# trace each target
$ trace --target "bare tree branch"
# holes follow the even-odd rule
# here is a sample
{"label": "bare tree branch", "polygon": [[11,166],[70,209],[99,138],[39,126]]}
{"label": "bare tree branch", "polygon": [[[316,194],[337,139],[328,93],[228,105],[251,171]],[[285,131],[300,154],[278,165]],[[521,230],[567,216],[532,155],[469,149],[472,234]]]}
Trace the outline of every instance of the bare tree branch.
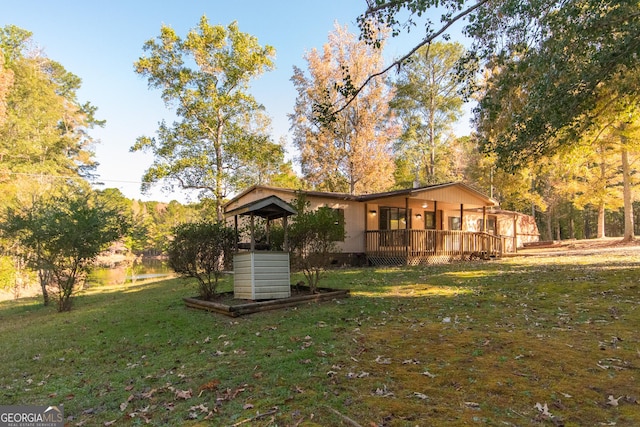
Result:
{"label": "bare tree branch", "polygon": [[[372,74],[357,88],[351,92],[349,97],[344,105],[331,113],[331,114],[335,114],[339,113],[348,107],[372,80],[387,73],[389,71],[395,67],[398,67],[408,59],[419,49],[423,46],[429,44],[442,34],[455,23],[468,15],[490,0],[479,0],[477,3],[453,17],[439,30],[426,38],[412,49],[404,56],[396,60],[382,71]],[[386,4],[387,6],[391,4]]]}

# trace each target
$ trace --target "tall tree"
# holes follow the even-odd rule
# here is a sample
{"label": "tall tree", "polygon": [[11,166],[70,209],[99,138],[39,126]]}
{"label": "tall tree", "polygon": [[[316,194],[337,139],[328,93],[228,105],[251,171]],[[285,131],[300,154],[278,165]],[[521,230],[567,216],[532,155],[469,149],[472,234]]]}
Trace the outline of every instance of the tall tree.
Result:
{"label": "tall tree", "polygon": [[183,40],[168,26],[162,26],[159,36],[146,42],[143,50],[148,53],[135,63],[135,71],[148,79],[149,88],[161,89],[162,99],[168,107],[174,107],[179,120],[170,125],[163,121],[160,125],[155,138],[144,136],[139,138],[130,150],[150,150],[156,158],[143,176],[144,188],[161,180],[167,180],[170,186],[177,182],[181,188],[200,190],[202,196],[214,196],[218,219],[222,218],[222,203],[228,192],[246,184],[247,176],[259,165],[268,169],[270,164],[276,163],[283,149],[268,139],[265,127],[268,122],[262,107],[248,92],[250,81],[274,67],[275,49],[269,45],[262,47],[254,36],[240,32],[236,21],[227,26],[213,26],[204,15]]}
{"label": "tall tree", "polygon": [[[621,96],[637,96],[640,91],[638,80],[640,64],[636,54],[640,49],[640,17],[637,0],[623,0],[615,2],[603,2],[596,0],[574,0],[563,2],[547,0],[538,2],[531,1],[498,3],[495,10],[482,16],[468,28],[468,33],[476,39],[473,51],[501,71],[492,75],[489,81],[494,89],[481,98],[479,108],[485,110],[489,120],[508,113],[508,128],[489,147],[497,152],[504,163],[517,166],[520,161],[542,154],[552,153],[561,146],[575,143],[583,132],[596,122],[603,111],[601,106],[617,102]],[[514,110],[512,102],[513,88],[518,88],[524,101]],[[612,84],[623,84],[615,91],[609,90]]]}
{"label": "tall tree", "polygon": [[2,125],[6,119],[7,115],[7,97],[10,89],[13,84],[14,76],[12,70],[6,68],[5,63],[5,59],[2,48],[0,48],[0,125]]}
{"label": "tall tree", "polygon": [[66,179],[82,179],[90,177],[95,165],[93,147],[95,142],[87,132],[93,127],[105,124],[95,118],[96,108],[89,103],[81,104],[76,97],[82,81],[58,63],[46,57],[42,52],[33,50],[31,46],[31,33],[14,26],[8,26],[0,29],[0,50],[3,54],[4,65],[0,69],[0,106],[6,107],[3,112],[0,107],[0,186],[5,198],[21,194],[28,200],[34,191],[45,192],[51,181],[51,176],[62,176]]}
{"label": "tall tree", "polygon": [[299,149],[303,175],[316,187],[327,190],[354,193],[366,193],[387,190],[393,183],[393,164],[391,145],[398,133],[398,128],[390,113],[388,104],[393,94],[382,78],[371,82],[361,96],[329,121],[322,120],[321,114],[316,107],[320,104],[334,104],[344,97],[333,89],[343,81],[345,73],[349,72],[350,84],[359,84],[383,63],[382,51],[373,48],[336,23],[335,28],[321,52],[314,48],[305,55],[309,73],[308,77],[299,67],[294,67],[293,83],[298,93],[294,110],[290,118],[294,135],[293,143]]}
{"label": "tall tree", "polygon": [[[637,53],[640,47],[640,17],[637,0],[621,0],[614,2],[603,2],[599,0],[476,0],[402,0],[398,1],[368,0],[366,10],[358,19],[363,38],[375,46],[379,45],[378,29],[381,25],[391,28],[394,36],[423,24],[425,36],[406,54],[381,71],[370,76],[374,78],[406,62],[417,49],[431,43],[439,37],[446,37],[448,29],[456,22],[468,20],[462,31],[474,41],[467,57],[467,64],[490,62],[491,67],[499,66],[506,69],[501,75],[512,86],[515,81],[527,88],[527,111],[517,117],[519,127],[513,127],[518,132],[511,138],[518,148],[528,148],[529,153],[554,148],[556,132],[567,126],[575,130],[594,115],[592,109],[597,98],[599,85],[616,77],[621,73],[638,71]],[[440,23],[434,25],[430,17],[430,11],[440,13]],[[362,85],[352,88],[351,95],[356,96],[370,80],[366,80]],[[624,89],[637,95],[639,89],[636,84]],[[461,67],[461,71],[476,72],[475,67]]]}
{"label": "tall tree", "polygon": [[403,138],[395,152],[414,166],[414,181],[419,184],[431,184],[448,180],[450,169],[436,170],[437,160],[447,154],[447,143],[452,134],[451,126],[461,117],[463,101],[459,91],[462,85],[455,75],[456,64],[465,52],[463,46],[458,43],[450,43],[434,42],[433,44],[420,48],[400,70],[398,78],[395,83],[396,93],[391,106],[399,113],[403,126]]}

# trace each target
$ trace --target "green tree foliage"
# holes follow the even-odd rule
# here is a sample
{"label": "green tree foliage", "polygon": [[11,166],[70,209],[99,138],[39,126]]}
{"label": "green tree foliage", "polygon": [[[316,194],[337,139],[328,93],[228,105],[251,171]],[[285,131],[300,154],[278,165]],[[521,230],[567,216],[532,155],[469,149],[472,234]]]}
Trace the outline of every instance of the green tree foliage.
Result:
{"label": "green tree foliage", "polygon": [[292,223],[288,231],[290,248],[292,253],[294,266],[301,269],[312,292],[316,292],[318,283],[322,277],[323,272],[327,269],[330,263],[332,254],[338,252],[337,241],[343,241],[345,237],[344,218],[335,210],[328,207],[320,207],[315,210],[310,210],[310,204],[303,195],[298,195],[292,204],[297,210],[297,215],[293,216]]}
{"label": "green tree foliage", "polygon": [[168,249],[169,264],[173,270],[184,277],[195,278],[198,282],[199,298],[206,300],[213,300],[216,296],[219,279],[222,275],[225,268],[230,263],[235,244],[235,233],[233,229],[227,226],[222,222],[214,222],[200,221],[202,222],[186,223],[175,227],[173,239],[170,241]]}
{"label": "green tree foliage", "polygon": [[270,141],[265,131],[269,122],[263,111],[263,107],[247,92],[250,81],[274,67],[275,50],[270,46],[260,46],[255,37],[239,31],[237,23],[233,22],[227,27],[210,25],[205,16],[182,40],[169,26],[162,26],[159,36],[146,42],[143,50],[148,53],[135,63],[135,72],[147,78],[150,88],[160,89],[162,98],[168,107],[175,107],[176,116],[180,119],[172,124],[161,122],[155,138],[144,136],[139,138],[131,150],[150,150],[156,158],[143,177],[146,186],[161,180],[171,183],[177,183],[183,188],[200,190],[202,195],[212,196],[216,204],[217,218],[222,219],[221,206],[228,191],[236,190],[278,171],[283,158],[283,147]]}
{"label": "green tree foliage", "polygon": [[127,231],[128,223],[125,216],[117,209],[106,204],[93,193],[76,186],[62,190],[58,196],[36,198],[31,205],[18,209],[8,208],[0,225],[0,230],[6,238],[12,239],[19,243],[17,255],[25,257],[30,267],[39,272],[45,305],[48,301],[48,291],[52,289],[58,303],[58,311],[67,311],[71,309],[72,295],[82,283],[93,259],[112,242],[118,239]]}
{"label": "green tree foliage", "polygon": [[294,135],[293,142],[299,151],[303,175],[314,188],[359,194],[388,190],[393,184],[393,172],[392,143],[399,133],[399,129],[390,112],[388,104],[393,95],[383,79],[374,80],[357,100],[333,116],[331,121],[323,120],[317,108],[320,104],[334,105],[340,103],[345,97],[333,89],[342,83],[345,74],[349,72],[350,84],[358,84],[379,67],[383,60],[381,52],[359,40],[344,27],[336,26],[322,50],[313,49],[304,56],[308,66],[308,77],[301,69],[294,67],[293,83],[298,93],[294,112],[290,118]]}
{"label": "green tree foliage", "polygon": [[94,117],[96,109],[88,103],[80,104],[76,97],[82,81],[58,63],[31,48],[31,33],[14,26],[8,26],[0,29],[0,50],[3,55],[0,67],[0,191],[5,203],[15,195],[22,197],[22,202],[27,201],[34,192],[45,193],[51,184],[50,176],[63,176],[67,178],[88,178],[95,167],[93,148],[94,141],[87,132],[94,126],[105,124]]}
{"label": "green tree foliage", "polygon": [[413,165],[413,181],[421,185],[450,181],[454,178],[451,174],[452,169],[447,160],[454,158],[449,142],[452,138],[452,125],[461,117],[463,100],[459,92],[462,84],[455,76],[456,65],[465,51],[460,43],[450,43],[434,42],[433,44],[420,48],[400,70],[399,75],[394,84],[396,91],[391,106],[398,113],[403,125],[403,135],[396,147],[396,155],[409,164]]}
{"label": "green tree foliage", "polygon": [[[559,146],[571,141],[602,112],[596,106],[606,91],[611,102],[621,98],[617,95],[637,96],[640,90],[637,77],[639,68],[638,53],[640,49],[640,17],[637,0],[622,0],[614,2],[604,2],[597,0],[542,1],[520,0],[446,0],[406,0],[390,2],[375,0],[368,3],[368,8],[358,19],[364,40],[379,46],[378,28],[383,25],[391,28],[394,36],[424,23],[425,37],[404,56],[393,62],[383,73],[406,62],[416,50],[443,35],[452,24],[467,19],[463,32],[474,41],[465,59],[459,68],[462,73],[476,73],[478,63],[491,71],[490,90],[481,98],[480,110],[489,123],[499,120],[500,115],[508,115],[509,131],[497,135],[490,147],[498,153],[498,160],[514,167],[528,157],[551,152]],[[512,106],[514,88],[518,88],[524,101],[516,111]],[[437,9],[441,16],[440,24],[435,25],[427,17],[427,12]],[[619,90],[615,93],[607,89],[616,80]],[[355,97],[359,92],[357,88],[351,92]]]}
{"label": "green tree foliage", "polygon": [[[486,7],[466,32],[476,40],[472,52],[486,61],[492,73],[487,82],[489,88],[479,102],[480,120],[489,123],[501,120],[505,122],[504,132],[494,136],[487,147],[497,153],[501,162],[514,168],[528,159],[544,154],[553,154],[559,147],[576,143],[584,132],[597,123],[601,114],[613,106],[636,98],[640,92],[638,53],[640,49],[640,17],[637,0],[624,0],[613,2],[603,2],[595,0],[573,0],[564,2],[546,1],[500,1],[490,10]],[[522,101],[514,103],[514,90],[520,94]]]}

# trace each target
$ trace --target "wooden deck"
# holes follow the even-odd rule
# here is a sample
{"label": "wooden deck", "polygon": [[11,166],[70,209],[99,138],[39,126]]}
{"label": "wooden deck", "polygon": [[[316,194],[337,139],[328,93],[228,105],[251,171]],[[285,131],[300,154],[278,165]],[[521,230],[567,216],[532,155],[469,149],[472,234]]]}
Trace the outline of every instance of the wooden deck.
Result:
{"label": "wooden deck", "polygon": [[449,262],[453,260],[488,259],[501,257],[505,246],[504,238],[483,232],[476,232],[404,229],[406,230],[378,230],[366,232],[366,254],[368,262],[372,265],[416,265],[442,263]]}

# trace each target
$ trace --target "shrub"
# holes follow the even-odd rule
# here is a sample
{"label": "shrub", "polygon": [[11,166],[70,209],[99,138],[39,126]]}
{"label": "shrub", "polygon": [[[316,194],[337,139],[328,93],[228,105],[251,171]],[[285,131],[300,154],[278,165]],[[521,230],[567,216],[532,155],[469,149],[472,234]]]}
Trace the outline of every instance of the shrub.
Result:
{"label": "shrub", "polygon": [[48,304],[48,289],[51,288],[58,303],[58,311],[70,311],[73,293],[84,280],[91,263],[99,253],[127,232],[129,225],[126,219],[117,208],[109,207],[92,192],[78,187],[63,188],[59,195],[36,198],[31,206],[24,206],[18,209],[7,209],[4,220],[0,222],[0,228],[5,238],[16,242],[17,251],[13,255],[25,257],[29,267],[38,272],[40,279],[45,305]]}
{"label": "shrub", "polygon": [[313,211],[309,209],[309,204],[303,196],[299,196],[293,203],[298,212],[294,217],[289,232],[289,236],[293,265],[302,270],[312,292],[316,292],[318,283],[324,270],[328,267],[331,259],[331,254],[338,251],[336,242],[344,240],[345,234],[343,217],[335,210],[328,207],[320,207]]}
{"label": "shrub", "polygon": [[199,298],[210,301],[216,297],[219,279],[231,262],[235,238],[234,230],[220,222],[201,221],[192,223],[186,223],[173,228],[174,237],[168,246],[169,265],[177,273],[184,277],[195,278],[198,282]]}

